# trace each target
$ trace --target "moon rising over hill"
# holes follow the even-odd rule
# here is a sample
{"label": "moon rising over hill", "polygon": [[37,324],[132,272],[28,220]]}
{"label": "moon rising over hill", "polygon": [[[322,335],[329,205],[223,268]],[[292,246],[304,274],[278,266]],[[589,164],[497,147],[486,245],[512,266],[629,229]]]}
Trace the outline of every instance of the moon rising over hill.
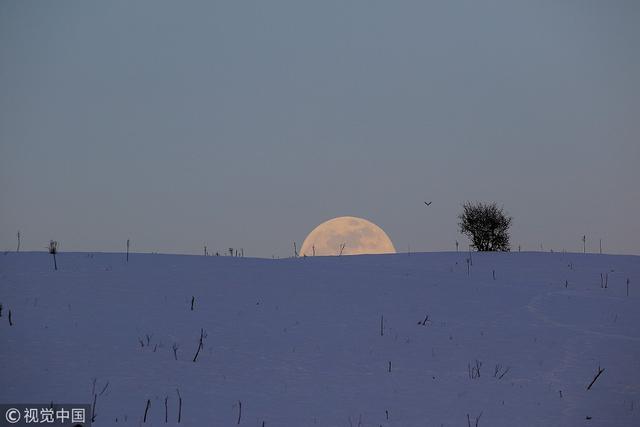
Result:
{"label": "moon rising over hill", "polygon": [[304,241],[300,251],[300,256],[318,256],[372,254],[396,253],[394,245],[384,230],[375,224],[365,219],[351,216],[344,216],[331,219],[322,223],[312,230]]}

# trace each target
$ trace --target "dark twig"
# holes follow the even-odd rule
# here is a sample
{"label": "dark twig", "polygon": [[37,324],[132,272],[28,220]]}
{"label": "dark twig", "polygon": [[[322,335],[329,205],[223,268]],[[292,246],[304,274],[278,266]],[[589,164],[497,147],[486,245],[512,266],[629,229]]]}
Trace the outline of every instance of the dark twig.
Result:
{"label": "dark twig", "polygon": [[177,362],[178,358],[177,360],[177,354],[178,346],[175,342],[172,347],[174,355],[174,358]]}
{"label": "dark twig", "polygon": [[600,369],[602,368],[598,367],[598,371],[597,373],[591,382],[587,387],[587,388],[585,389],[590,390],[593,385],[599,377],[604,371],[606,369]]}
{"label": "dark twig", "polygon": [[109,385],[109,381],[107,381],[107,382],[99,394],[100,395],[104,394],[104,393],[107,389]]}
{"label": "dark twig", "polygon": [[182,404],[182,399],[180,394],[179,389],[176,389],[178,396],[179,399],[178,414],[177,422],[179,423],[181,422]]}
{"label": "dark twig", "polygon": [[205,336],[204,331],[201,327],[201,332],[199,340],[199,343],[196,354],[194,355],[193,362],[196,362],[198,356],[200,351],[203,347],[203,339]]}
{"label": "dark twig", "polygon": [[494,377],[498,377],[497,376],[500,371],[502,367],[500,364],[496,364],[495,366],[494,373]]}
{"label": "dark twig", "polygon": [[502,379],[510,370],[510,367],[507,367],[505,371],[500,375],[498,379]]}
{"label": "dark twig", "polygon": [[342,255],[344,250],[346,246],[346,243],[342,243],[339,247],[339,251],[338,256],[341,256]]}
{"label": "dark twig", "polygon": [[475,366],[472,366],[469,362],[468,365],[468,374],[470,379],[475,379],[480,378],[480,369],[482,365],[482,362],[476,359],[475,362]]}
{"label": "dark twig", "polygon": [[629,286],[630,280],[631,279],[627,278],[626,283],[626,295],[628,298],[629,294]]}
{"label": "dark twig", "polygon": [[146,405],[144,414],[143,423],[146,423],[147,416],[150,405],[150,399],[148,399]]}
{"label": "dark twig", "polygon": [[97,416],[95,408],[96,408],[97,395],[94,392],[94,397],[92,407],[91,414],[91,421],[94,422],[95,422],[96,416]]}
{"label": "dark twig", "polygon": [[242,402],[240,401],[238,401],[239,408],[237,424],[239,425],[241,421],[242,409]]}
{"label": "dark twig", "polygon": [[49,244],[48,249],[49,253],[53,256],[54,262],[54,270],[57,270],[57,267],[56,254],[58,251],[58,242],[53,240],[51,240]]}
{"label": "dark twig", "polygon": [[426,315],[424,320],[418,322],[418,325],[426,326],[429,321],[429,316],[428,314]]}
{"label": "dark twig", "polygon": [[[479,415],[475,418],[475,427],[478,427],[479,423],[479,421],[483,413],[483,411],[481,411]],[[470,416],[467,412],[467,415],[468,427],[471,427],[471,423]]]}

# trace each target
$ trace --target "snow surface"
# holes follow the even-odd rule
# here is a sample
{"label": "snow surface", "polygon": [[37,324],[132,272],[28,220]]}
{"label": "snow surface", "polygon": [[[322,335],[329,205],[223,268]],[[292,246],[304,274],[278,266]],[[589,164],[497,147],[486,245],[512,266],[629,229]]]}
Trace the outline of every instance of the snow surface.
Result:
{"label": "snow surface", "polygon": [[[241,401],[241,426],[437,426],[467,426],[468,413],[471,425],[486,426],[640,426],[640,257],[558,253],[473,253],[469,275],[465,252],[305,258],[279,260],[145,254],[132,254],[128,264],[121,253],[60,253],[57,257],[59,271],[54,271],[51,256],[45,253],[0,253],[0,402],[26,402],[91,403],[97,394],[95,426],[141,425],[147,398],[151,403],[146,425],[165,425],[164,401],[167,396],[169,425],[177,422],[178,388],[183,399],[182,426],[237,426]],[[194,364],[201,328],[205,330],[204,347]],[[600,366],[605,370],[590,390],[586,389]],[[601,288],[601,273],[607,276],[608,288]],[[476,360],[482,363],[479,378],[475,378]],[[626,279],[630,279],[630,297],[626,295]],[[13,327],[8,323],[8,310],[12,312]],[[171,346],[178,345],[176,362]]]}

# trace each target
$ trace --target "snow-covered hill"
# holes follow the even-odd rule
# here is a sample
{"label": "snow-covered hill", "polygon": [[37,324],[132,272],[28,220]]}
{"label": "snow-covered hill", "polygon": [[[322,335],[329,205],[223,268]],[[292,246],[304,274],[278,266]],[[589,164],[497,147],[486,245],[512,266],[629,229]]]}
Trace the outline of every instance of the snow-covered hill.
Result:
{"label": "snow-covered hill", "polygon": [[[0,402],[93,402],[96,395],[96,426],[141,425],[147,399],[151,401],[146,425],[165,425],[165,397],[169,424],[177,424],[178,389],[182,399],[181,425],[194,426],[357,426],[468,426],[491,426],[640,426],[640,257],[552,253],[472,253],[472,265],[467,266],[468,253],[436,253],[273,260],[244,258],[133,254],[127,264],[122,254],[60,253],[56,272],[47,253],[0,253]],[[600,368],[605,369],[589,391],[587,387]],[[203,347],[194,363],[202,329]]]}

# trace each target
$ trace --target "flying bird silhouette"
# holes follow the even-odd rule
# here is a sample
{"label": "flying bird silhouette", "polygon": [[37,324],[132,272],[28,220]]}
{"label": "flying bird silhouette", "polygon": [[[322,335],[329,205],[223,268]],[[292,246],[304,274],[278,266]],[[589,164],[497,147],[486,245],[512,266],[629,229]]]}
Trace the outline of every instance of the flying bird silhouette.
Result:
{"label": "flying bird silhouette", "polygon": [[426,206],[430,206],[432,203],[432,201],[426,202],[427,201],[424,202]]}

